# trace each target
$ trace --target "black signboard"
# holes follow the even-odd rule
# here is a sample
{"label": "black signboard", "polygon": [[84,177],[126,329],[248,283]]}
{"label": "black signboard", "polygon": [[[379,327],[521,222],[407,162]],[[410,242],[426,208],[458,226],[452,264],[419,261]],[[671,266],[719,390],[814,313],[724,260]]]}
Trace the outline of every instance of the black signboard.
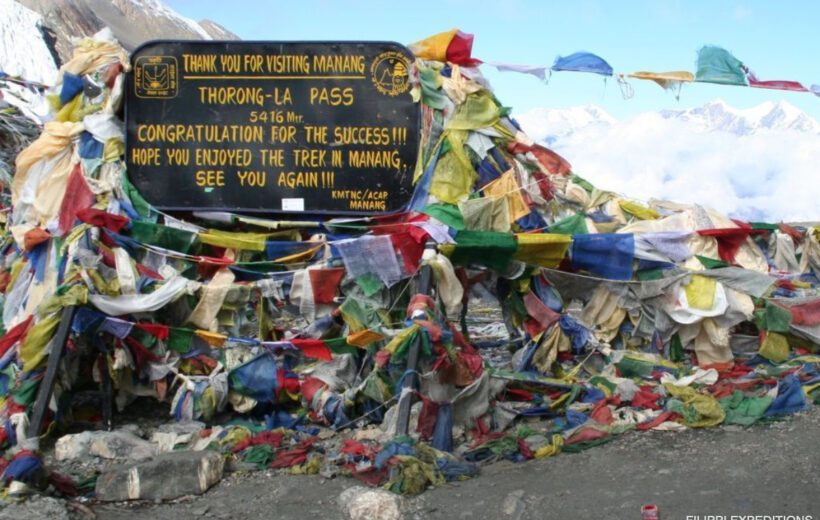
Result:
{"label": "black signboard", "polygon": [[403,210],[412,196],[412,178],[419,145],[419,106],[411,99],[409,76],[414,57],[404,46],[390,42],[253,42],[159,41],[146,44],[133,52],[126,97],[126,149],[128,176],[146,200],[159,209],[174,210],[202,209],[265,212],[344,214],[379,214]]}

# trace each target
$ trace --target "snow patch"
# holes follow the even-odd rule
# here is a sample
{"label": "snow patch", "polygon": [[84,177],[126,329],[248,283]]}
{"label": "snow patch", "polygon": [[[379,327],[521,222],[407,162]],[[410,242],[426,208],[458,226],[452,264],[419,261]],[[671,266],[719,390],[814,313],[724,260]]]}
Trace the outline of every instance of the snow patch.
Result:
{"label": "snow patch", "polygon": [[157,15],[163,16],[171,20],[177,24],[188,28],[196,33],[204,40],[213,40],[212,36],[201,26],[195,21],[189,18],[183,16],[168,7],[159,0],[128,0],[133,4],[142,8],[147,12]]}
{"label": "snow patch", "polygon": [[57,68],[52,55],[43,39],[41,31],[42,17],[38,14],[13,0],[0,0],[0,71],[13,76],[18,76],[24,79],[51,85],[56,80]]}

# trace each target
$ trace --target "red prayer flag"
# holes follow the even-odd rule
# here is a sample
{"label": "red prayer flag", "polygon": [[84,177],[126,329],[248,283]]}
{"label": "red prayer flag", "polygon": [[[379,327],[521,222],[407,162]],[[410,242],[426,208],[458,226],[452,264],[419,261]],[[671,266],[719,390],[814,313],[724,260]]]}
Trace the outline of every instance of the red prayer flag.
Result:
{"label": "red prayer flag", "polygon": [[674,421],[681,416],[675,412],[665,411],[650,421],[639,424],[635,427],[639,430],[648,430],[668,421]]}
{"label": "red prayer flag", "polygon": [[539,171],[533,171],[531,174],[533,178],[537,181],[537,185],[539,189],[541,195],[545,201],[551,201],[554,197],[554,189],[549,179],[546,175]]}
{"label": "red prayer flag", "polygon": [[779,231],[783,233],[788,234],[793,240],[795,245],[799,245],[802,244],[804,237],[802,233],[794,227],[784,223],[780,223],[778,226]]}
{"label": "red prayer flag", "polygon": [[808,92],[809,90],[799,82],[787,80],[771,80],[763,81],[759,80],[752,74],[748,75],[749,86],[755,88],[759,88],[790,91],[801,92]]}
{"label": "red prayer flag", "polygon": [[124,340],[130,351],[134,359],[135,364],[138,370],[148,362],[156,362],[160,360],[158,356],[152,352],[141,343],[129,335]]}
{"label": "red prayer flag", "polygon": [[446,51],[446,60],[451,63],[469,67],[473,67],[482,63],[482,61],[471,57],[472,47],[474,39],[474,35],[457,30]]}
{"label": "red prayer flag", "polygon": [[542,327],[541,330],[545,330],[551,325],[560,319],[560,314],[553,311],[548,307],[531,291],[524,296],[523,301],[528,314]]}
{"label": "red prayer flag", "polygon": [[130,220],[126,217],[110,213],[99,209],[90,208],[82,209],[77,212],[77,217],[83,222],[91,225],[108,229],[114,232],[119,232]]}
{"label": "red prayer flag", "polygon": [[0,357],[2,357],[9,349],[11,347],[24,337],[25,334],[34,317],[32,314],[27,319],[10,329],[0,340]]}
{"label": "red prayer flag", "polygon": [[422,407],[418,418],[418,422],[416,430],[420,435],[423,440],[428,440],[433,437],[437,416],[440,405],[428,398],[422,396]]}
{"label": "red prayer flag", "polygon": [[140,329],[154,336],[158,339],[163,341],[169,339],[170,327],[165,325],[150,323],[136,323],[135,326]]}
{"label": "red prayer flag", "polygon": [[313,292],[313,299],[316,304],[332,304],[337,293],[341,281],[344,276],[345,272],[344,268],[315,269],[308,269],[308,271]]}
{"label": "red prayer flag", "polygon": [[547,148],[537,144],[529,146],[519,142],[511,142],[508,146],[508,152],[515,154],[525,154],[531,151],[540,164],[541,164],[552,174],[568,175],[571,171],[571,166],[569,162],[561,156],[553,151]]}
{"label": "red prayer flag", "polygon": [[332,360],[332,353],[328,346],[321,340],[317,339],[294,339],[290,342],[302,351],[306,357],[327,361]]}
{"label": "red prayer flag", "polygon": [[799,325],[804,325],[813,326],[820,325],[820,300],[816,300],[801,304],[788,306],[791,312],[793,317],[793,323]]}
{"label": "red prayer flag", "polygon": [[565,440],[565,445],[570,445],[579,443],[592,441],[608,437],[610,433],[590,427],[582,426]]}
{"label": "red prayer flag", "polygon": [[276,458],[270,465],[271,468],[277,469],[286,468],[302,464],[306,462],[308,453],[310,448],[317,438],[312,437],[304,440],[295,448],[277,454]]}
{"label": "red prayer flag", "polygon": [[67,182],[66,189],[59,213],[59,219],[58,226],[61,235],[64,235],[70,231],[77,217],[78,212],[84,209],[91,207],[95,201],[95,196],[85,180],[79,163],[77,163],[71,173]]}
{"label": "red prayer flag", "polygon": [[699,235],[713,237],[717,240],[718,246],[718,252],[721,259],[729,264],[734,263],[737,251],[750,235],[752,230],[750,226],[745,228],[745,227],[734,228],[701,230],[697,231]]}

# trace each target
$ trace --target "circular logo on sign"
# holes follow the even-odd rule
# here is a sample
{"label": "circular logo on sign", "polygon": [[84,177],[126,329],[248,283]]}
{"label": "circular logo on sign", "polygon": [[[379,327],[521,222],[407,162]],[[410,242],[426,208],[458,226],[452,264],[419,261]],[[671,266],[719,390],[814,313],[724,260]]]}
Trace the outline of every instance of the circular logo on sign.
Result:
{"label": "circular logo on sign", "polygon": [[410,64],[406,56],[399,52],[393,51],[388,51],[382,53],[375,58],[371,66],[371,78],[378,91],[385,95],[394,96],[407,92],[410,86],[409,79],[409,74]]}

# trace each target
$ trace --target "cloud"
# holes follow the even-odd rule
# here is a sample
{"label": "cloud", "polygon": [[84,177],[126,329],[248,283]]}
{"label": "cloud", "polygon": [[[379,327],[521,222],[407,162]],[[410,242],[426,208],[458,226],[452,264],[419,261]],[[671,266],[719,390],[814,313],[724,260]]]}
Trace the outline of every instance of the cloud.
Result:
{"label": "cloud", "polygon": [[752,16],[752,10],[744,5],[736,5],[733,9],[731,14],[733,18],[737,21],[744,21]]}
{"label": "cloud", "polygon": [[[608,125],[590,125],[555,140],[550,147],[571,161],[573,171],[602,189],[614,191],[639,200],[658,198],[687,203],[696,203],[744,220],[790,221],[820,221],[820,206],[817,200],[817,187],[820,183],[820,149],[817,134],[785,130],[762,130],[750,135],[740,136],[724,131],[698,132],[684,122],[672,119],[665,119],[654,113],[645,113],[624,121]],[[543,136],[549,133],[537,119],[524,116],[519,119],[525,130],[532,136]]]}

